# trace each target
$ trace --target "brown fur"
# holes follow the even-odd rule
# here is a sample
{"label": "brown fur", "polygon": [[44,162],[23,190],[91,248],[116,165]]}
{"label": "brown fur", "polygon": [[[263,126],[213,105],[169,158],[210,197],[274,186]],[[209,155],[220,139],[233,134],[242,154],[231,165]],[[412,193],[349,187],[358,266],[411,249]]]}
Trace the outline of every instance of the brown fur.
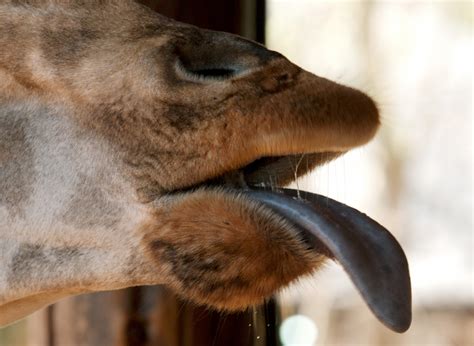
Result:
{"label": "brown fur", "polygon": [[[0,204],[8,205],[15,215],[21,214],[25,203],[29,195],[28,189],[31,189],[32,181],[34,178],[34,171],[32,159],[32,150],[25,133],[25,122],[12,119],[8,117],[0,118],[0,168],[0,191],[3,191],[0,195]],[[20,161],[25,166],[29,169],[20,170]]]}
{"label": "brown fur", "polygon": [[263,297],[267,297],[280,287],[291,282],[294,278],[317,269],[323,260],[322,256],[309,252],[303,241],[296,236],[297,232],[283,220],[273,215],[270,211],[243,198],[220,191],[210,191],[202,190],[174,201],[155,213],[153,219],[143,228],[145,246],[149,255],[154,258],[157,264],[165,267],[168,284],[185,297],[193,301],[227,309],[240,309],[252,304],[260,303]]}
{"label": "brown fur", "polygon": [[[174,192],[223,175],[263,157],[287,156],[288,161],[270,159],[266,170],[249,173],[249,181],[260,182],[275,173],[274,182],[286,183],[327,160],[370,140],[379,126],[378,112],[372,100],[360,92],[313,75],[299,68],[277,53],[237,36],[205,30],[170,20],[130,1],[106,1],[0,0],[0,104],[37,102],[50,111],[49,120],[60,121],[65,118],[74,125],[74,138],[87,143],[92,138],[105,147],[100,158],[90,164],[101,173],[77,172],[81,186],[58,222],[93,235],[94,247],[102,241],[100,229],[123,229],[125,221],[121,214],[146,215],[133,230],[117,241],[115,252],[121,251],[119,245],[133,252],[108,281],[83,284],[83,291],[118,288],[138,284],[166,283],[188,299],[226,309],[237,309],[258,303],[293,280],[318,268],[323,260],[322,251],[309,251],[295,229],[269,210],[226,190],[207,188],[194,193]],[[22,252],[12,259],[24,259],[16,267],[17,281],[25,280],[19,273],[40,264],[60,273],[66,257],[71,257],[69,238],[61,239],[65,249],[55,249],[55,256],[46,257],[38,244],[23,245],[31,252]],[[30,192],[22,179],[34,170],[21,164],[23,172],[13,184],[10,177],[0,183],[2,197],[19,207],[23,193],[8,197],[18,184]],[[0,138],[0,177],[5,176],[12,165],[17,165]],[[28,159],[28,146],[23,138],[21,124],[15,125],[13,142],[15,155],[22,150]],[[47,286],[76,292],[77,277],[85,273]],[[207,69],[231,69],[236,74],[215,79],[203,76]],[[101,250],[113,253],[108,243]],[[78,244],[88,244],[85,236]],[[294,174],[294,165],[302,165]],[[109,163],[100,166],[101,159]]]}

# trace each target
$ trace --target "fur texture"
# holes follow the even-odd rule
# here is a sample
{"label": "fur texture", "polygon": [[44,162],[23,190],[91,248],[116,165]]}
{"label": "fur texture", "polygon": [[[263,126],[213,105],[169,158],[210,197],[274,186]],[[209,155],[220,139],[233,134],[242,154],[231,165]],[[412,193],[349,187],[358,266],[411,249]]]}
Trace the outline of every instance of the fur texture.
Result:
{"label": "fur texture", "polygon": [[[240,168],[262,157],[309,154],[297,175],[372,138],[379,124],[378,113],[372,100],[360,92],[313,75],[299,68],[279,54],[238,36],[205,30],[170,20],[130,1],[106,1],[0,0],[0,182],[0,325],[4,325],[67,295],[139,285],[163,283],[170,286],[187,299],[223,309],[240,309],[256,304],[293,280],[318,268],[324,258],[308,248],[291,226],[269,210],[226,189],[207,187],[194,192],[177,192]],[[255,183],[274,173],[281,183],[290,181],[295,176],[280,162],[250,176]]]}

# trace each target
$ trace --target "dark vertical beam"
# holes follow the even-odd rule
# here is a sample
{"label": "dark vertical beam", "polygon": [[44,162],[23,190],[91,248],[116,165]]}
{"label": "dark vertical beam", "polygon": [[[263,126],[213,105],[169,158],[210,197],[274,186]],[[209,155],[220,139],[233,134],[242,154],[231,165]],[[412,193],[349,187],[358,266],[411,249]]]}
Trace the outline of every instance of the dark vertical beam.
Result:
{"label": "dark vertical beam", "polygon": [[50,306],[46,308],[47,330],[47,334],[49,346],[56,346],[54,330],[54,306]]}
{"label": "dark vertical beam", "polygon": [[213,30],[225,31],[244,36],[262,43],[264,42],[265,15],[265,0],[192,0],[140,0],[139,2],[164,15],[186,23]]}
{"label": "dark vertical beam", "polygon": [[242,12],[242,5],[240,0],[204,0],[200,1],[192,0],[159,1],[153,0],[143,0],[142,3],[162,14],[180,21],[195,25],[201,27],[215,30],[219,30],[237,33],[241,32],[240,15]]}
{"label": "dark vertical beam", "polygon": [[263,44],[266,42],[265,31],[266,33],[266,1],[264,0],[256,0],[255,3],[256,10],[255,19],[256,23],[255,40]]}

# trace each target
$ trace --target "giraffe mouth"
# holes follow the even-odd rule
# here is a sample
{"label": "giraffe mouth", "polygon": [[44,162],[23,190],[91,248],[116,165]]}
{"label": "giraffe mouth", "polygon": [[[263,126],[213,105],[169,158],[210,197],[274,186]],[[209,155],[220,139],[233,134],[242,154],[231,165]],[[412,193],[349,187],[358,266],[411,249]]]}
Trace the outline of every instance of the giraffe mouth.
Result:
{"label": "giraffe mouth", "polygon": [[319,152],[313,153],[296,154],[283,156],[266,156],[258,159],[238,169],[223,174],[217,177],[200,184],[198,186],[227,186],[240,187],[253,186],[273,188],[277,188],[287,186],[298,178],[310,172],[316,168],[334,159],[343,154],[343,152]]}
{"label": "giraffe mouth", "polygon": [[265,188],[250,188],[239,192],[264,205],[287,220],[301,232],[301,236],[312,249],[323,250],[323,254],[341,264],[368,306],[377,318],[390,329],[397,332],[405,332],[411,324],[411,287],[407,259],[400,245],[390,232],[381,225],[363,213],[344,204],[324,196],[312,193],[287,189],[269,190]]}
{"label": "giraffe mouth", "polygon": [[316,167],[328,162],[343,154],[340,152],[322,152],[320,153],[304,154],[283,156],[265,157],[257,160],[243,168],[242,171],[245,182],[250,185],[285,186],[302,176],[310,172]]}
{"label": "giraffe mouth", "polygon": [[300,238],[304,240],[310,249],[322,254],[342,265],[364,300],[377,318],[390,329],[397,332],[405,332],[411,324],[411,285],[407,259],[400,245],[388,230],[365,214],[344,204],[324,196],[303,191],[297,191],[282,187],[303,174],[341,154],[336,152],[310,154],[272,157],[262,158],[248,165],[198,186],[209,188],[223,188],[230,193],[238,194],[262,205],[286,220],[298,230]]}

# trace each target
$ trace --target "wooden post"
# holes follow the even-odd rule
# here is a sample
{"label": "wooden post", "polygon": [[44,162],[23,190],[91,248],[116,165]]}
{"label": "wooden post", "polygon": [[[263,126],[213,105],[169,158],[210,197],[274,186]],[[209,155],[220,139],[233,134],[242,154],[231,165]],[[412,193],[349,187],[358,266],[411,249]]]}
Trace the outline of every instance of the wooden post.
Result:
{"label": "wooden post", "polygon": [[[181,301],[163,286],[139,287],[113,292],[105,292],[79,296],[66,299],[34,315],[29,321],[29,344],[36,346],[80,346],[135,345],[192,346],[223,345],[227,346],[266,345],[277,345],[276,331],[278,313],[276,305],[272,300],[264,306],[243,313],[227,314],[213,312],[203,307],[196,307]],[[265,5],[264,0],[144,0],[140,2],[169,17],[205,28],[235,33],[263,42],[264,32]]]}

